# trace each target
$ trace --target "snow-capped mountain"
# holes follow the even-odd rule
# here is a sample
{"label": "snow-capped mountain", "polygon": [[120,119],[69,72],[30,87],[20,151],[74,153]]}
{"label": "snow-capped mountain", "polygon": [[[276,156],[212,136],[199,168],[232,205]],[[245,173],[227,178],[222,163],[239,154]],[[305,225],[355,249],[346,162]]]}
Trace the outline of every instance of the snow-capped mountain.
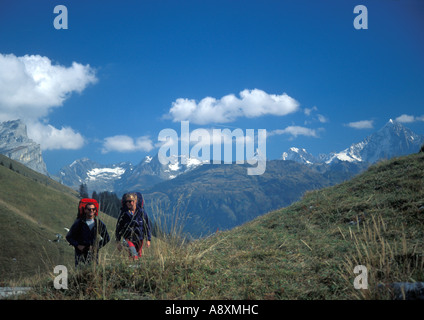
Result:
{"label": "snow-capped mountain", "polygon": [[[196,158],[188,158],[184,156],[173,156],[176,158],[172,162],[165,166],[163,166],[163,172],[167,177],[167,179],[172,179],[176,178],[179,174],[185,173],[203,164],[204,163],[200,160]],[[184,164],[182,164],[182,161],[184,157],[186,159]]]}
{"label": "snow-capped mountain", "polygon": [[145,190],[160,182],[176,178],[179,175],[189,171],[203,164],[199,159],[187,159],[187,164],[182,164],[182,157],[176,157],[175,162],[164,165],[159,162],[158,155],[154,156],[146,156],[138,165],[134,166],[130,163],[125,163],[115,164],[108,166],[102,165],[86,158],[77,160],[68,166],[63,167],[59,172],[60,182],[77,190],[81,184],[86,184],[89,192],[96,191],[112,191],[119,194],[131,190]]}
{"label": "snow-capped mountain", "polygon": [[306,151],[306,149],[302,148],[291,147],[288,152],[284,152],[282,155],[282,160],[290,160],[305,164],[312,164],[317,162],[317,159],[311,154]]}
{"label": "snow-capped mountain", "polygon": [[424,136],[417,135],[411,130],[400,123],[392,120],[390,120],[383,128],[358,143],[354,144],[336,157],[345,157],[351,161],[361,161],[373,163],[381,159],[388,159],[396,156],[400,156],[418,152],[421,146],[424,142]]}
{"label": "snow-capped mountain", "polygon": [[394,121],[390,119],[383,128],[367,137],[363,141],[353,144],[349,147],[341,151],[315,157],[304,149],[296,148],[290,148],[289,152],[284,152],[282,156],[282,160],[293,160],[297,162],[309,164],[320,163],[325,163],[330,164],[336,161],[359,162],[374,163],[381,159],[388,159],[397,156],[407,155],[419,151],[424,142],[424,136],[418,135],[398,122]]}
{"label": "snow-capped mountain", "polygon": [[[94,191],[113,191],[119,195],[129,190],[146,190],[161,182],[172,180],[204,164],[198,159],[183,159],[182,156],[176,157],[174,163],[161,164],[157,155],[145,157],[137,166],[127,163],[114,164],[107,166],[99,164],[88,159],[75,160],[71,165],[62,168],[59,174],[62,183],[76,189],[84,182],[90,192]],[[306,165],[321,164],[330,164],[334,170],[336,164],[351,164],[357,169],[356,163],[361,168],[366,167],[362,164],[374,163],[379,160],[412,153],[418,151],[424,142],[424,136],[419,136],[401,124],[390,120],[383,128],[360,142],[353,144],[349,147],[339,152],[315,156],[309,153],[305,149],[293,147],[282,155],[282,160],[292,160]],[[343,170],[353,170],[351,166],[343,167]]]}
{"label": "snow-capped mountain", "polygon": [[164,165],[159,160],[158,155],[154,156],[148,156],[130,171],[126,172],[119,181],[118,180],[115,186],[115,191],[119,194],[129,190],[145,190],[160,182],[173,179],[182,174],[192,170],[197,167],[203,164],[199,159],[186,159],[187,164],[182,164],[182,156],[176,157],[175,160],[168,164]]}
{"label": "snow-capped mountain", "polygon": [[117,180],[119,180],[127,171],[131,171],[133,167],[132,163],[125,162],[117,164],[108,165],[102,165],[87,158],[83,158],[75,161],[71,164],[62,168],[59,172],[59,181],[64,184],[77,190],[81,184],[86,184],[89,191],[99,190],[104,191],[114,191],[114,186]]}

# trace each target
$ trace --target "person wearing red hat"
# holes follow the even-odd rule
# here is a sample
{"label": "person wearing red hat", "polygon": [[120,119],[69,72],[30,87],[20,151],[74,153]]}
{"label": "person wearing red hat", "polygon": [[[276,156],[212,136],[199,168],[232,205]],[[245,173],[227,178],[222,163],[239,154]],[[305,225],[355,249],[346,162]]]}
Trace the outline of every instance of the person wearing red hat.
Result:
{"label": "person wearing red hat", "polygon": [[90,263],[94,257],[97,264],[98,260],[98,251],[109,242],[110,238],[105,223],[96,217],[97,209],[93,203],[88,203],[84,209],[84,214],[76,219],[66,236],[66,238],[70,245],[74,246],[75,250],[75,264],[76,268],[80,263]]}

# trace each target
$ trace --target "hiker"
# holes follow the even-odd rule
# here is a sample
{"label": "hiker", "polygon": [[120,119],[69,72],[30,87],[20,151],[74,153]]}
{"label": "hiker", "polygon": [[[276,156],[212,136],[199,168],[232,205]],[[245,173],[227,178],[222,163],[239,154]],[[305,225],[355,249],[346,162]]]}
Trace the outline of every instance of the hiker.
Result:
{"label": "hiker", "polygon": [[97,218],[98,214],[98,204],[96,200],[87,198],[80,201],[78,216],[66,236],[66,238],[70,245],[74,246],[75,250],[75,264],[76,268],[80,263],[91,263],[94,257],[97,264],[98,262],[98,251],[109,242],[110,238],[105,224],[101,220]]}
{"label": "hiker", "polygon": [[123,243],[129,252],[130,257],[135,260],[141,257],[143,244],[146,237],[146,246],[150,248],[151,234],[151,227],[149,219],[144,209],[144,203],[142,195],[138,192],[133,193],[127,193],[123,195],[121,202],[122,207],[121,207],[117,222],[115,235],[117,243],[118,250],[122,250],[121,238],[123,238]]}

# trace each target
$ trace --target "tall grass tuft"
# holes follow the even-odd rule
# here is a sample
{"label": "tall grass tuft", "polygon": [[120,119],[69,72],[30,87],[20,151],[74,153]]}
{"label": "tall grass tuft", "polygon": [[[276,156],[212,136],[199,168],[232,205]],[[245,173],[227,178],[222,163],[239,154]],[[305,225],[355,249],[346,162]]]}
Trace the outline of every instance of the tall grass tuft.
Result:
{"label": "tall grass tuft", "polygon": [[355,253],[346,257],[343,265],[340,274],[346,282],[346,287],[353,288],[352,284],[353,280],[351,276],[355,266],[361,265],[367,267],[368,289],[353,289],[350,293],[351,297],[355,299],[393,299],[393,295],[392,284],[398,282],[415,282],[424,280],[424,254],[417,249],[423,246],[423,239],[409,240],[403,227],[390,228],[381,215],[375,216],[373,214],[372,219],[356,226],[355,230],[349,229],[349,235],[345,235],[340,231],[345,239],[350,239],[354,244],[356,251]]}

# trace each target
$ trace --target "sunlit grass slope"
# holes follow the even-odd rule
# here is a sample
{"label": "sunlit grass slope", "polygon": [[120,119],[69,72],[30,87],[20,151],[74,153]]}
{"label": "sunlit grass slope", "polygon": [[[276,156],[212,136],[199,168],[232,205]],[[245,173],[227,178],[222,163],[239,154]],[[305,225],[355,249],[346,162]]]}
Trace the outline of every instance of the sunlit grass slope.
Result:
{"label": "sunlit grass slope", "polygon": [[[73,264],[73,250],[64,239],[67,232],[64,228],[69,228],[76,217],[78,202],[77,193],[63,185],[18,163],[0,154],[0,284],[6,285],[11,281],[16,281],[23,278],[37,276],[52,271],[55,265],[62,264]],[[112,220],[111,225],[115,224]]]}
{"label": "sunlit grass slope", "polygon": [[[53,286],[53,275],[36,283],[34,290],[24,298],[33,299],[246,299],[392,299],[389,284],[402,281],[409,282],[424,281],[424,207],[424,154],[420,153],[375,164],[364,173],[342,184],[305,194],[302,200],[286,208],[271,212],[232,230],[215,234],[207,238],[186,243],[178,232],[153,239],[151,248],[144,250],[143,258],[136,263],[128,260],[110,246],[103,254],[99,265],[79,270],[70,270],[68,290],[56,290]],[[355,289],[354,281],[358,274],[353,273],[356,265],[364,265],[368,271],[368,289]]]}

